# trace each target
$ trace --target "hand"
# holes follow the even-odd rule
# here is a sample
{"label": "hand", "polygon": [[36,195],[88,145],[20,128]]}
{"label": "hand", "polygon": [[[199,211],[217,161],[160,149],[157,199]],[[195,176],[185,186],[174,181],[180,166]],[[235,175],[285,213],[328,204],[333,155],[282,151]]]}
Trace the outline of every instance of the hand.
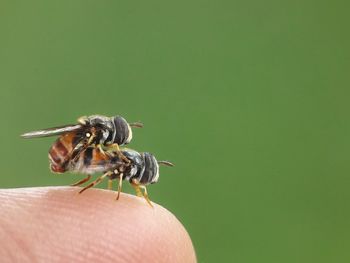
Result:
{"label": "hand", "polygon": [[115,200],[116,194],[111,191],[96,189],[90,189],[79,196],[77,187],[44,187],[38,188],[0,189],[0,243],[0,254],[1,262],[111,262],[129,263],[138,262],[154,263],[159,262],[176,263],[196,262],[195,253],[189,236],[184,228],[174,215],[162,207],[153,203],[153,209],[146,203],[144,199],[126,194],[121,194],[119,201]]}

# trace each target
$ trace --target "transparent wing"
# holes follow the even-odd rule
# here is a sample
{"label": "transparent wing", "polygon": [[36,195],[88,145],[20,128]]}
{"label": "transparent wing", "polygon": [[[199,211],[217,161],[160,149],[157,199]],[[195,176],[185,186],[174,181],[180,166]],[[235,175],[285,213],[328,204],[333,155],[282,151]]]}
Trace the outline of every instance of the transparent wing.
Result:
{"label": "transparent wing", "polygon": [[68,125],[57,127],[50,128],[41,130],[34,131],[22,134],[21,137],[24,138],[33,138],[46,137],[58,135],[69,132],[76,131],[82,128],[83,126],[79,124],[75,124],[73,125]]}

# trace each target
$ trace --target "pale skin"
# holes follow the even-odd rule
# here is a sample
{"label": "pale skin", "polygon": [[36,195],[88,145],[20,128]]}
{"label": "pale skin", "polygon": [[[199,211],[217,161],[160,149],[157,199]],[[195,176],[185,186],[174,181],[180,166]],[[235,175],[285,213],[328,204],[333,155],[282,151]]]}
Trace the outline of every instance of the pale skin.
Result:
{"label": "pale skin", "polygon": [[195,252],[190,238],[186,230],[173,214],[164,208],[152,202],[153,207],[149,206],[143,198],[121,193],[119,200],[115,200],[115,192],[101,189],[90,189],[82,194],[78,194],[80,187],[43,187],[36,188],[0,189],[0,196],[0,254],[1,262],[110,262],[127,263],[141,262],[168,263],[191,263],[196,262]]}

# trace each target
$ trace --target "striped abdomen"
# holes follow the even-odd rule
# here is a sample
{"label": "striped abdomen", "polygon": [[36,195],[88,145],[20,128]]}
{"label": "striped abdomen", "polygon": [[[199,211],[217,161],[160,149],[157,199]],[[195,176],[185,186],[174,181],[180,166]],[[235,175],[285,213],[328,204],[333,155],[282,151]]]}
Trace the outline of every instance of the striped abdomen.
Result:
{"label": "striped abdomen", "polygon": [[66,171],[67,171],[67,166],[72,157],[73,150],[75,147],[79,142],[81,138],[80,134],[76,132],[70,132],[64,134],[60,136],[52,146],[49,151],[49,155],[50,167],[51,171],[57,173],[62,173]]}

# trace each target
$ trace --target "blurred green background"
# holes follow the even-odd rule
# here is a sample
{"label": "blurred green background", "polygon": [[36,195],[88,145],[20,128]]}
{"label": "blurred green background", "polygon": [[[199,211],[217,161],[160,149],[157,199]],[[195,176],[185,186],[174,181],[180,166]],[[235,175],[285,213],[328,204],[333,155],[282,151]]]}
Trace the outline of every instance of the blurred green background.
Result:
{"label": "blurred green background", "polygon": [[[160,182],[148,188],[152,199],[165,206],[179,218],[192,237],[200,262],[350,262],[350,195],[349,76],[350,62],[349,3],[345,1],[198,1],[194,0],[180,1],[1,1],[0,5],[0,100],[2,149],[0,187],[67,185],[83,177],[69,174],[55,175],[48,170],[47,152],[54,138],[23,140],[18,136],[25,131],[75,122],[77,117],[90,114],[121,115],[130,121],[143,121],[146,127],[134,131],[134,139],[130,147],[142,151],[150,151],[160,159],[169,159],[177,165],[173,168],[162,167]],[[133,193],[129,186],[124,190]]]}

